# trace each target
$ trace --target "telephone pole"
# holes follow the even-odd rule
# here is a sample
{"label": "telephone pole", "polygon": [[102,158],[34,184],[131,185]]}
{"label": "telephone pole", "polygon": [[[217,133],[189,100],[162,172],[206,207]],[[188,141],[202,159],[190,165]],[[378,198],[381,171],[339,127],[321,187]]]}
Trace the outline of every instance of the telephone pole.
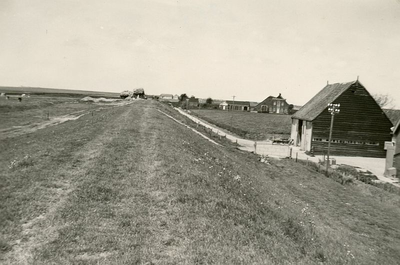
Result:
{"label": "telephone pole", "polygon": [[234,103],[235,97],[234,95],[233,98],[232,110],[231,117],[231,127],[233,127],[233,117],[234,105],[235,101]]}
{"label": "telephone pole", "polygon": [[331,114],[331,120],[329,136],[328,145],[327,155],[326,168],[326,173],[328,176],[328,170],[330,162],[330,150],[332,135],[334,119],[335,114],[338,114],[340,111],[340,103],[336,104],[331,103],[329,104],[328,105],[328,110]]}

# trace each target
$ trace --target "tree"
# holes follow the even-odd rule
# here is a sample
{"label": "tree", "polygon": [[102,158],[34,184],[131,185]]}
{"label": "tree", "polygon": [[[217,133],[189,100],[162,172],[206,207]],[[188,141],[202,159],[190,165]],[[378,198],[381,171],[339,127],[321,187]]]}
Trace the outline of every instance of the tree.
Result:
{"label": "tree", "polygon": [[206,99],[206,103],[211,105],[213,101],[213,99],[209,97],[209,98]]}
{"label": "tree", "polygon": [[393,98],[391,97],[387,94],[374,94],[372,95],[375,100],[382,109],[392,109],[394,106]]}
{"label": "tree", "polygon": [[296,112],[292,109],[294,109],[294,105],[293,104],[289,104],[288,109],[288,114],[293,114]]}
{"label": "tree", "polygon": [[182,94],[181,94],[179,98],[180,100],[180,102],[187,101],[185,100],[189,98],[186,93]]}

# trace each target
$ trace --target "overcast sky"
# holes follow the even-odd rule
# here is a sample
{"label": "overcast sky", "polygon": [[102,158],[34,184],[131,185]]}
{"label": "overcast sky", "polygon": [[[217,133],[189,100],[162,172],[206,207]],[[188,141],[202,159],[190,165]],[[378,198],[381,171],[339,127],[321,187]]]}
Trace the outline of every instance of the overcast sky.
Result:
{"label": "overcast sky", "polygon": [[331,83],[346,82],[359,79],[370,92],[391,95],[400,109],[400,2],[396,0],[316,0],[312,1],[284,0],[199,0],[195,1],[145,0],[0,0],[0,85],[19,86],[32,86],[118,92],[143,87],[147,94],[169,93],[194,95],[202,98],[230,99],[260,101],[270,95],[282,94],[290,103],[302,105],[326,85],[327,79]]}

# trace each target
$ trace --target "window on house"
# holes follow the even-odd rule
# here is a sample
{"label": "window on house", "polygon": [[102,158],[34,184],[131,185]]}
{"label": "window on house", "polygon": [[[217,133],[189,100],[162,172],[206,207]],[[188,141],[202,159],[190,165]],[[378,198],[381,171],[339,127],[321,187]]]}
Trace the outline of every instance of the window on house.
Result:
{"label": "window on house", "polygon": [[273,102],[273,105],[276,105],[276,102]]}

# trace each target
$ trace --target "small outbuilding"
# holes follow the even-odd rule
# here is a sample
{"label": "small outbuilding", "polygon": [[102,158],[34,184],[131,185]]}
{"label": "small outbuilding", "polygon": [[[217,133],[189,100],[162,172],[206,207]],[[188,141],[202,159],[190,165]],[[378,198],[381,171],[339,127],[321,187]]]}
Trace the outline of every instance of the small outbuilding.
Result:
{"label": "small outbuilding", "polygon": [[385,157],[385,141],[391,141],[391,131],[392,123],[378,104],[362,84],[358,80],[345,83],[328,84],[317,94],[299,110],[292,117],[291,138],[295,146],[300,146],[302,150],[318,154],[326,153],[328,145],[331,119],[331,114],[328,110],[328,103],[340,104],[340,112],[334,116],[330,153],[334,155],[371,157]]}
{"label": "small outbuilding", "polygon": [[169,102],[175,97],[171,94],[160,94],[159,99],[159,101],[164,102]]}
{"label": "small outbuilding", "polygon": [[255,108],[256,111],[260,113],[266,113],[285,114],[289,114],[289,105],[283,97],[282,97],[280,93],[277,97],[271,96],[268,97],[258,104]]}

